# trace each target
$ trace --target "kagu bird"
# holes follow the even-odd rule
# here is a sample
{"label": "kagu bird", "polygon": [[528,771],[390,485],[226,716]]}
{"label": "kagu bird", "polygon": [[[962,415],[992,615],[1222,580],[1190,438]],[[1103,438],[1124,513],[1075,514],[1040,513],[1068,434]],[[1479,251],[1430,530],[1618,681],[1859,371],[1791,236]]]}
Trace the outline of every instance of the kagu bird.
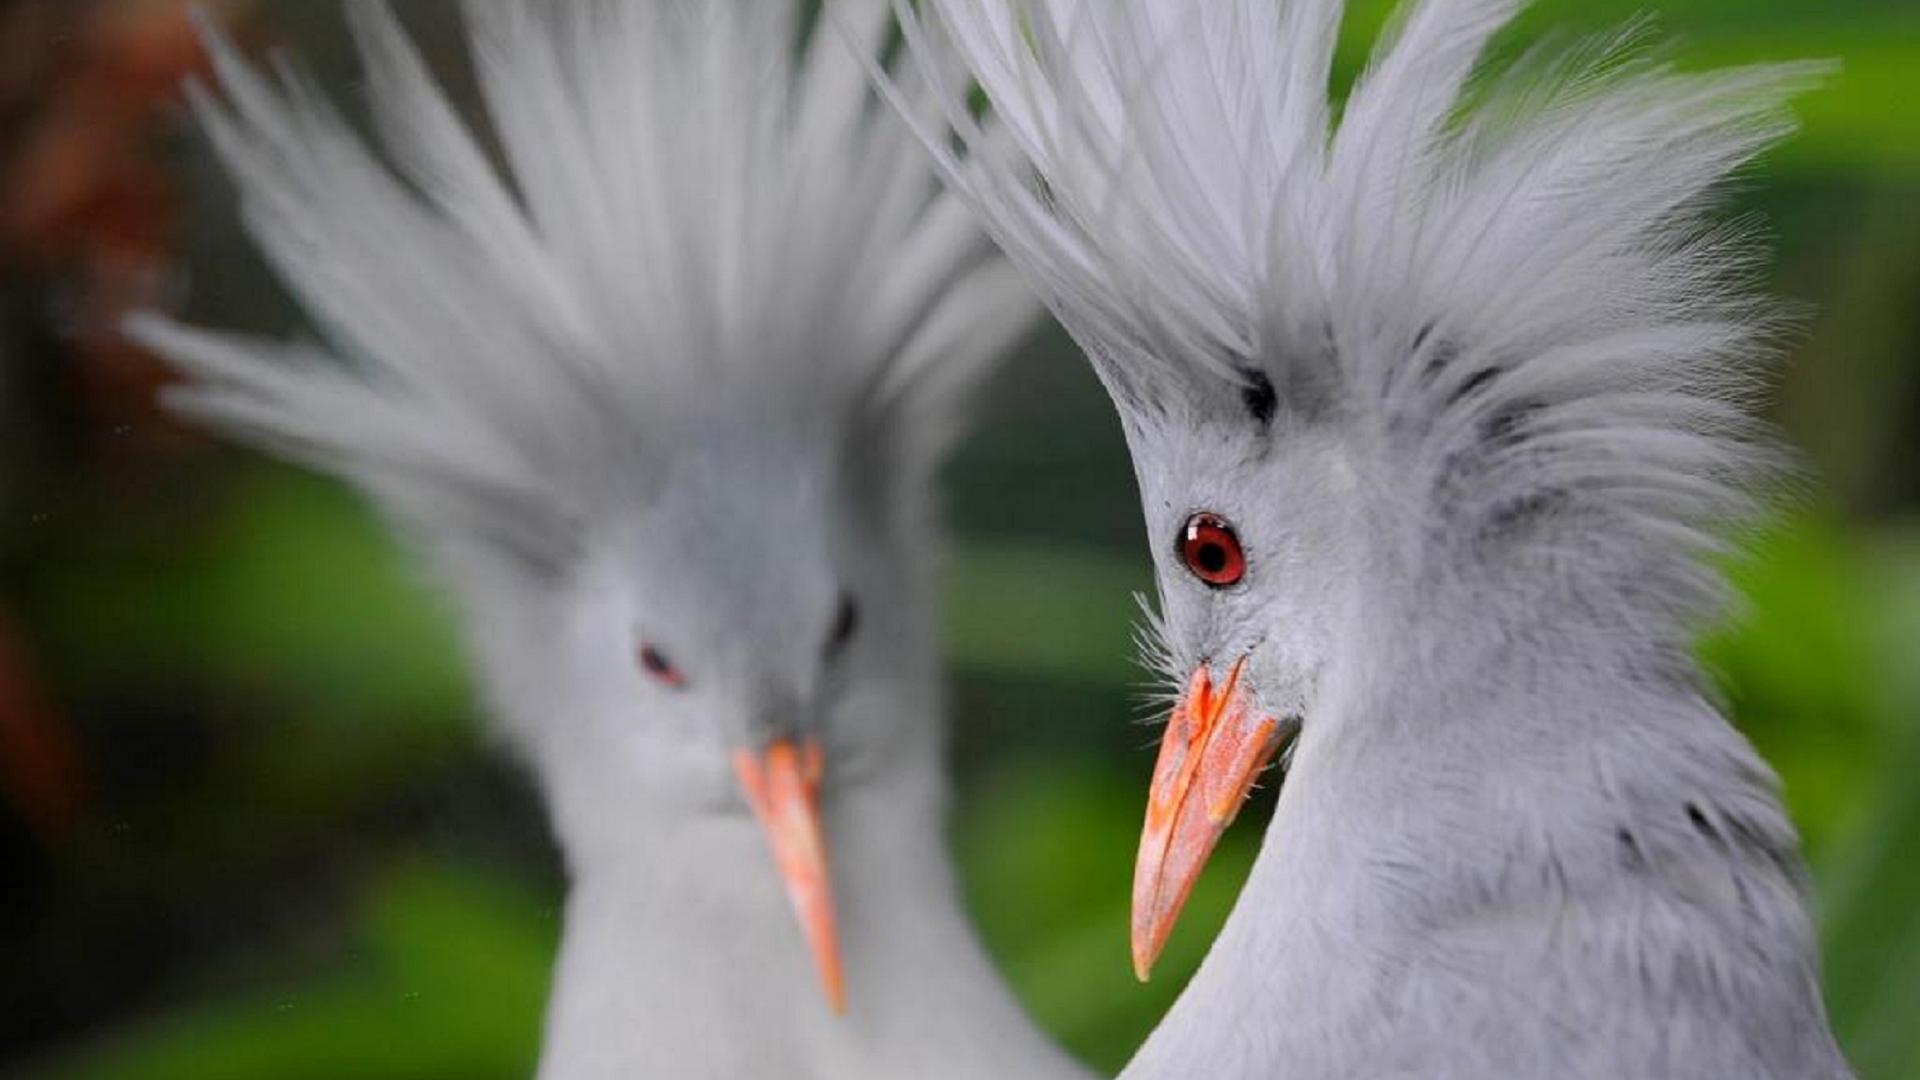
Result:
{"label": "kagu bird", "polygon": [[958,900],[944,844],[944,788],[930,589],[933,478],[969,390],[1039,312],[895,117],[877,103],[849,36],[877,55],[892,23],[884,0],[840,5],[840,24],[804,31],[798,5],[766,0],[488,0],[467,5],[476,66],[506,175],[462,124],[383,5],[350,7],[390,168],[358,139],[295,69],[267,79],[210,33],[226,104],[196,91],[194,107],[238,185],[250,231],[321,333],[325,346],[280,345],[143,319],[132,330],[192,376],[171,401],[188,414],[366,490],[448,587],[503,734],[538,776],[572,878],[541,1071],[546,1077],[1067,1077],[1079,1071],[1028,1024],[975,940]]}
{"label": "kagu bird", "polygon": [[1782,103],[1819,73],[1803,65],[1684,75],[1641,57],[1632,35],[1486,70],[1479,59],[1519,0],[1421,0],[1406,10],[1334,121],[1327,94],[1339,0],[927,0],[907,31],[924,58],[956,45],[1003,127],[980,129],[965,97],[949,94],[945,128],[922,126],[927,145],[1079,342],[1116,402],[1134,459],[1158,576],[1160,661],[1180,690],[1159,752],[1136,871],[1133,958],[1145,976],[1212,846],[1268,762],[1281,753],[1284,784],[1252,876],[1204,965],[1126,1073],[1137,1077],[1826,1079],[1848,1075],[1824,1016],[1797,842],[1766,766],[1720,714],[1689,652],[1690,633],[1714,611],[1721,584],[1702,562],[1719,524],[1746,511],[1779,458],[1743,413],[1777,319],[1744,289],[1755,263],[1740,234],[1709,215],[1722,181],[1790,128]]}

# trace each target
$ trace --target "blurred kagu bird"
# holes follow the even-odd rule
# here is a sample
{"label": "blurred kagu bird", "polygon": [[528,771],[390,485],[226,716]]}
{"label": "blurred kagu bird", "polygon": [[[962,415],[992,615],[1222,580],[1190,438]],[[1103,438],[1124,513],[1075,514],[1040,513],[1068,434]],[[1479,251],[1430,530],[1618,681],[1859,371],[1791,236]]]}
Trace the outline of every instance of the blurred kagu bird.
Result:
{"label": "blurred kagu bird", "polygon": [[225,102],[196,89],[194,109],[236,182],[250,231],[325,343],[279,345],[143,318],[131,330],[192,377],[170,399],[181,412],[363,488],[448,587],[505,738],[538,775],[572,877],[541,1072],[548,1076],[748,1077],[1069,1076],[1079,1072],[1030,1026],[978,947],[959,903],[944,845],[944,783],[930,584],[933,476],[972,388],[1039,313],[907,131],[873,94],[856,48],[878,56],[893,22],[885,0],[839,4],[837,24],[808,27],[799,4],[766,0],[487,0],[466,5],[476,66],[504,173],[456,115],[384,5],[350,5],[386,160],[367,148],[295,68],[263,76],[209,31]]}
{"label": "blurred kagu bird", "polygon": [[[932,0],[895,3],[923,63],[959,49],[1000,125],[980,127],[965,95],[949,92],[943,125],[920,125],[928,147],[1082,346],[1117,405],[1135,464],[1159,579],[1158,660],[1179,689],[1159,756],[1135,873],[1133,953],[1144,978],[1212,847],[1268,761],[1283,753],[1284,782],[1259,860],[1208,960],[1126,1074],[1139,1077],[1804,1079],[1848,1076],[1825,1019],[1797,842],[1768,769],[1721,714],[1690,653],[1691,634],[1717,610],[1722,584],[1704,563],[1723,525],[1748,513],[1781,459],[1745,413],[1782,320],[1747,287],[1758,263],[1744,231],[1712,215],[1726,178],[1790,129],[1783,102],[1819,74],[1805,65],[1686,75],[1646,57],[1634,34],[1488,66],[1481,58],[1520,0],[1418,0],[1404,10],[1335,118],[1328,90],[1340,0]],[[898,72],[890,84],[913,113],[926,85]]]}

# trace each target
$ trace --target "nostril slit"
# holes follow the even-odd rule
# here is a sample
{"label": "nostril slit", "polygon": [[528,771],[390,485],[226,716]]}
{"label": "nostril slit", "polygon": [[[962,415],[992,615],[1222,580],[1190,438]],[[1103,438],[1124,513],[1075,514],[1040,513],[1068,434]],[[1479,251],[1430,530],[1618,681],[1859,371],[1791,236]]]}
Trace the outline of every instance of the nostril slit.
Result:
{"label": "nostril slit", "polygon": [[831,658],[841,652],[859,630],[859,609],[855,598],[849,593],[841,596],[827,641],[826,654]]}

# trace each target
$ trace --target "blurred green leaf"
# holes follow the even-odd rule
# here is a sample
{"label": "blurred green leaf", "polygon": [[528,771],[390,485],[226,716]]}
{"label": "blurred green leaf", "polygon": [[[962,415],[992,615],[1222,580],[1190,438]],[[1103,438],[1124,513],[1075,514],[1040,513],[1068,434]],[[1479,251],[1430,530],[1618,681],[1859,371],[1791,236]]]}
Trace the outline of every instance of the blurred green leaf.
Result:
{"label": "blurred green leaf", "polygon": [[1826,934],[1826,971],[1835,1024],[1862,1077],[1871,1080],[1913,1080],[1920,1077],[1920,1041],[1913,1030],[1914,1002],[1920,1000],[1920,859],[1914,858],[1914,845],[1920,834],[1920,694],[1920,542],[1920,523],[1907,523],[1858,546],[1864,588],[1874,600],[1862,619],[1872,692],[1884,708],[1884,731],[1868,743],[1872,755],[1854,777],[1863,811],[1862,820],[1822,862],[1820,879]]}
{"label": "blurred green leaf", "polygon": [[1729,575],[1740,597],[1733,619],[1704,639],[1700,654],[1727,694],[1735,720],[1781,773],[1787,797],[1815,858],[1865,812],[1859,777],[1870,770],[1893,725],[1873,657],[1870,616],[1874,600],[1845,531],[1825,514],[1808,514],[1784,521],[1759,536],[1747,553],[1730,564]]}
{"label": "blurred green leaf", "polygon": [[45,1080],[333,1080],[343,1077],[392,1080],[522,1078],[532,1074],[554,940],[554,918],[518,887],[447,866],[422,865],[397,871],[383,883],[370,905],[351,967],[299,986],[264,989],[239,1001],[215,1002],[126,1030],[92,1048],[34,1072]]}
{"label": "blurred green leaf", "polygon": [[366,506],[337,484],[288,469],[252,465],[228,486],[193,533],[101,537],[49,574],[44,589],[57,598],[47,630],[73,659],[69,680],[94,692],[141,681],[172,687],[185,675],[214,699],[248,716],[247,738],[235,733],[223,743],[212,790],[250,801],[261,816],[328,804],[353,787],[377,788],[405,778],[421,761],[471,753],[476,742],[467,674],[449,621]]}
{"label": "blurred green leaf", "polygon": [[[1920,124],[1914,124],[1909,104],[1920,59],[1920,9],[1909,3],[1844,0],[1815,5],[1798,0],[1658,0],[1536,0],[1502,39],[1508,50],[1552,32],[1570,40],[1584,34],[1607,33],[1652,15],[1655,43],[1688,70],[1707,70],[1763,62],[1822,60],[1839,63],[1833,79],[1794,103],[1804,130],[1766,159],[1771,173],[1879,174],[1909,178],[1920,176]],[[1358,0],[1350,5],[1341,36],[1336,85],[1345,86],[1360,72],[1369,52],[1396,5],[1392,0]]]}
{"label": "blurred green leaf", "polygon": [[956,544],[946,574],[946,648],[951,661],[960,668],[987,675],[1015,675],[1106,686],[1135,684],[1144,678],[1134,660],[1133,629],[1141,614],[1132,597],[1153,586],[1144,560],[1136,561],[1089,548],[967,541]]}
{"label": "blurred green leaf", "polygon": [[64,633],[88,636],[104,665],[137,664],[207,672],[236,684],[269,686],[304,702],[303,713],[322,723],[352,725],[369,717],[450,726],[462,716],[469,693],[450,623],[424,596],[387,532],[362,502],[337,485],[290,469],[252,468],[227,490],[194,546],[180,551],[159,542],[109,547],[68,567],[52,587],[62,596],[57,615]]}

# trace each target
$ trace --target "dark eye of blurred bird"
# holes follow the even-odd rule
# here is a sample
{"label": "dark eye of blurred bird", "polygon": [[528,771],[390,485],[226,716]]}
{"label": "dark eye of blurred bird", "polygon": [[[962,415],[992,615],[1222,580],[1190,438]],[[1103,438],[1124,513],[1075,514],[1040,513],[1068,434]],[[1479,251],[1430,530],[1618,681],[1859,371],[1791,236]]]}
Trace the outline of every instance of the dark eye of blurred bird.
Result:
{"label": "dark eye of blurred bird", "polygon": [[638,649],[638,657],[641,668],[659,682],[676,689],[685,688],[686,679],[682,672],[655,646],[649,643],[643,643]]}

